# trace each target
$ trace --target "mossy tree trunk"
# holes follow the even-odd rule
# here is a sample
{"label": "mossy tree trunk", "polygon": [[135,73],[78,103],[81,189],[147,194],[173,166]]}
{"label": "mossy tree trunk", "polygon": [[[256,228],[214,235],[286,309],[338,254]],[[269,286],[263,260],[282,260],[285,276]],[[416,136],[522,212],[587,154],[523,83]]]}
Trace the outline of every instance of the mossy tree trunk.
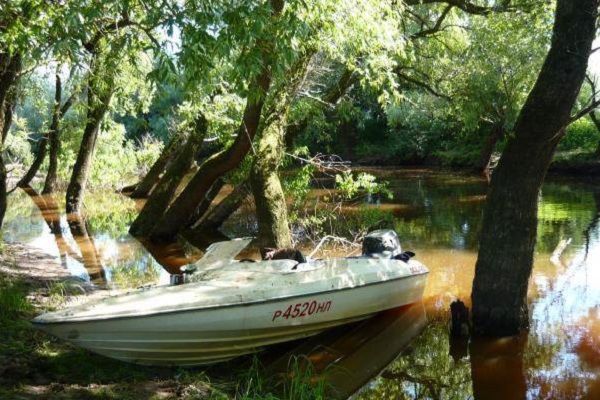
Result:
{"label": "mossy tree trunk", "polygon": [[160,180],[161,175],[165,170],[165,169],[174,156],[180,149],[184,141],[183,135],[179,134],[175,134],[169,141],[161,153],[158,159],[154,163],[148,172],[144,177],[137,185],[134,190],[130,195],[131,198],[145,198],[149,196],[151,192]]}
{"label": "mossy tree trunk", "polygon": [[116,55],[112,52],[106,53],[99,48],[92,59],[87,85],[87,112],[86,123],[83,136],[78,154],[66,193],[66,213],[79,213],[83,202],[83,198],[86,186],[101,122],[106,114],[114,91],[115,72],[110,68],[106,68],[103,58]]}
{"label": "mossy tree trunk", "polygon": [[250,174],[250,182],[255,202],[259,232],[258,241],[260,247],[272,247],[279,248],[290,247],[292,243],[288,222],[286,200],[279,178],[278,171],[284,150],[284,121],[279,118],[265,127],[259,140]]}
{"label": "mossy tree trunk", "polygon": [[195,130],[190,136],[166,171],[164,175],[155,188],[138,216],[131,226],[129,232],[136,237],[147,237],[150,233],[156,222],[163,214],[175,196],[177,189],[185,176],[190,170],[201,147],[208,128],[208,123],[204,116],[200,115],[197,120]]}
{"label": "mossy tree trunk", "polygon": [[513,335],[528,328],[527,290],[532,267],[537,225],[537,209],[539,192],[557,143],[564,134],[564,130],[570,119],[570,113],[584,79],[595,30],[598,0],[558,0],[551,46],[538,78],[521,111],[515,126],[515,134],[508,143],[493,175],[486,203],[472,294],[474,333],[487,336],[502,336]]}

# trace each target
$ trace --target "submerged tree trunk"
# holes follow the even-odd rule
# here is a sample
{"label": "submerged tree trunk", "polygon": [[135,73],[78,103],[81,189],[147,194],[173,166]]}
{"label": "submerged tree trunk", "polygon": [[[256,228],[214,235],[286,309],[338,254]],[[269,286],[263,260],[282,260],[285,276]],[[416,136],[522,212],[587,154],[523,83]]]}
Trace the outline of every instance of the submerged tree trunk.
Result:
{"label": "submerged tree trunk", "polygon": [[159,181],[161,175],[169,163],[173,158],[174,154],[180,149],[184,138],[179,134],[175,134],[169,141],[158,158],[145,176],[135,188],[130,195],[131,198],[147,198]]}
{"label": "submerged tree trunk", "polygon": [[473,314],[473,326],[475,333],[488,336],[500,336],[513,335],[528,328],[527,288],[532,267],[537,225],[537,207],[539,191],[556,146],[570,118],[570,112],[584,79],[592,42],[594,38],[598,0],[558,0],[551,47],[538,78],[521,111],[515,126],[515,134],[508,144],[493,175],[486,203],[472,294]]}
{"label": "submerged tree trunk", "polygon": [[236,186],[231,193],[216,206],[212,209],[192,226],[192,230],[197,233],[200,232],[218,230],[225,221],[232,214],[242,205],[243,201],[247,198],[249,190],[247,180]]}
{"label": "submerged tree trunk", "polygon": [[194,225],[203,218],[218,194],[225,184],[225,181],[223,177],[221,177],[213,184],[200,204],[196,210],[191,220],[190,226]]}
{"label": "submerged tree trunk", "polygon": [[91,70],[88,77],[87,92],[87,117],[84,132],[79,151],[66,192],[66,209],[67,213],[79,213],[81,209],[82,203],[94,152],[100,124],[108,109],[114,90],[114,71],[107,71],[103,58],[111,56],[113,54],[95,54],[92,63]]}
{"label": "submerged tree trunk", "polygon": [[208,122],[202,114],[196,121],[195,132],[190,136],[180,152],[169,166],[136,219],[131,226],[129,231],[133,236],[140,237],[145,237],[149,235],[156,222],[165,211],[175,196],[177,190],[182,180],[193,165],[197,154],[201,147],[208,128]]}

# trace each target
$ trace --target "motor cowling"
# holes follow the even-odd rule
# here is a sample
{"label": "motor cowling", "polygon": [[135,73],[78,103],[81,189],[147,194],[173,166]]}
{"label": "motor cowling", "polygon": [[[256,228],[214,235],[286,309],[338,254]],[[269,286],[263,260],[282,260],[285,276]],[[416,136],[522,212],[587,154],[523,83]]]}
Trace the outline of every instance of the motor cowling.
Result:
{"label": "motor cowling", "polygon": [[362,255],[370,255],[379,254],[392,258],[402,253],[401,247],[397,233],[393,230],[389,229],[381,229],[370,232],[364,237],[362,247]]}

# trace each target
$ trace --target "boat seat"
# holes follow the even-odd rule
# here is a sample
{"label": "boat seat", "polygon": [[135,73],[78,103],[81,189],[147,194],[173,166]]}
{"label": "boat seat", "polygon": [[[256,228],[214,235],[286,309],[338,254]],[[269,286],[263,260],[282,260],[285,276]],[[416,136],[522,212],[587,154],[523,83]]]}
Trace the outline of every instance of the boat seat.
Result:
{"label": "boat seat", "polygon": [[264,248],[260,250],[263,261],[272,260],[291,260],[295,261],[299,263],[306,263],[307,260],[300,250],[293,248]]}

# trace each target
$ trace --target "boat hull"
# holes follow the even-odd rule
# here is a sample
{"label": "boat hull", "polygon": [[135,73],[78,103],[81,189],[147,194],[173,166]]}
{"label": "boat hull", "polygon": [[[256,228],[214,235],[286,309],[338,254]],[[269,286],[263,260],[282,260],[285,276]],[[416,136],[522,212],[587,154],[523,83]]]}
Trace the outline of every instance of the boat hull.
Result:
{"label": "boat hull", "polygon": [[65,321],[34,321],[37,327],[89,350],[113,358],[142,365],[191,366],[216,363],[257,351],[268,345],[311,336],[331,327],[367,318],[378,312],[418,301],[422,296],[426,280],[426,272],[342,289],[337,288],[327,291],[211,308],[190,309],[135,316],[123,316],[115,315],[111,318]]}

